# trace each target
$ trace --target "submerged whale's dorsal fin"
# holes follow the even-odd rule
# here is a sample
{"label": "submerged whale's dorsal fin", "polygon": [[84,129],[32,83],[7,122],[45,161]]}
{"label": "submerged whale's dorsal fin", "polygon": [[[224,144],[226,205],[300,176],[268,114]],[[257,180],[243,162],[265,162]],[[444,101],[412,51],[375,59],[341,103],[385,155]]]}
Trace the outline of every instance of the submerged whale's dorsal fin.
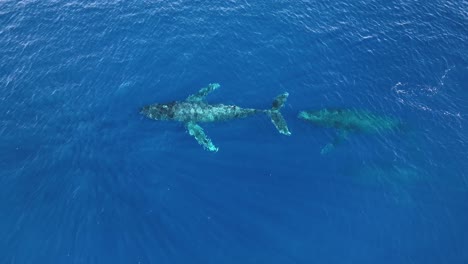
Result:
{"label": "submerged whale's dorsal fin", "polygon": [[195,137],[195,138],[199,144],[203,146],[206,150],[211,151],[217,152],[219,150],[218,149],[206,135],[204,132],[203,128],[194,122],[187,122],[186,125],[188,131],[191,136]]}
{"label": "submerged whale's dorsal fin", "polygon": [[191,102],[198,102],[203,101],[206,96],[211,92],[215,90],[221,86],[217,83],[211,83],[213,84],[209,84],[208,86],[201,89],[195,94],[189,96],[186,100],[186,101]]}

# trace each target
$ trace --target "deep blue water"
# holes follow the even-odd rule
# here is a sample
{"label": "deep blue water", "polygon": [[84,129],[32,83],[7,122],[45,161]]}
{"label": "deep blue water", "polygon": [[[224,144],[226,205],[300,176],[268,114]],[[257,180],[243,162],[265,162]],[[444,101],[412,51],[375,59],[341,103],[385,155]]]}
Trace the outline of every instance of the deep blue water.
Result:
{"label": "deep blue water", "polygon": [[[0,8],[0,263],[374,263],[468,263],[468,4],[465,0],[397,1],[370,0],[348,1],[22,1],[2,0]],[[268,108],[276,95],[286,91],[291,93],[283,112],[292,133],[290,137],[279,135],[266,116],[202,125],[206,133],[220,149],[216,154],[204,151],[179,123],[151,121],[138,114],[139,107],[150,103],[182,100],[210,82],[220,82],[221,88],[208,96],[208,102],[234,104],[245,107]],[[358,108],[398,119],[406,127],[400,131],[370,135],[354,134],[328,154],[321,156],[320,149],[334,138],[334,130],[315,127],[296,118],[298,111],[327,107]]]}

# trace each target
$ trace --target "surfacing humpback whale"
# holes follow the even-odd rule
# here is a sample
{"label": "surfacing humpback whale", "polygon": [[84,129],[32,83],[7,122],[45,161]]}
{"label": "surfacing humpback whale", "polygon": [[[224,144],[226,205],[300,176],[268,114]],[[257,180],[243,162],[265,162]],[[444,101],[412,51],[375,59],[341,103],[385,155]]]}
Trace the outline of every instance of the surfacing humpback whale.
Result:
{"label": "surfacing humpback whale", "polygon": [[151,119],[158,120],[169,120],[183,122],[188,131],[197,141],[201,145],[208,151],[218,151],[218,149],[206,135],[201,127],[197,123],[223,121],[238,118],[242,118],[261,113],[266,114],[270,117],[272,122],[280,133],[286,135],[291,134],[283,117],[279,111],[286,101],[289,94],[286,92],[276,97],[273,102],[271,109],[264,110],[248,108],[242,108],[234,105],[214,104],[209,104],[205,102],[205,97],[211,92],[221,87],[218,83],[213,83],[200,90],[195,94],[191,95],[184,101],[176,101],[160,104],[158,103],[146,106],[141,109],[140,113]]}

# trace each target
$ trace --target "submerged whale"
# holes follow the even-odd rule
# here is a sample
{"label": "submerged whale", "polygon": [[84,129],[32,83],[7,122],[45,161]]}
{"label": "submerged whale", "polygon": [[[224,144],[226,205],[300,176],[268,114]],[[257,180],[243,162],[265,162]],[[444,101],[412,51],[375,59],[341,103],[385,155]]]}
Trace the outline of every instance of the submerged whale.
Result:
{"label": "submerged whale", "polygon": [[175,101],[167,103],[158,103],[146,106],[141,109],[140,113],[151,119],[158,120],[167,120],[178,121],[184,123],[186,128],[191,136],[195,138],[199,144],[209,151],[218,151],[218,149],[206,135],[203,129],[198,123],[222,121],[239,118],[243,118],[257,114],[265,114],[269,116],[272,122],[280,133],[286,135],[291,134],[283,117],[279,111],[286,101],[289,94],[286,92],[276,97],[273,102],[272,108],[264,110],[260,109],[242,108],[234,105],[214,104],[209,104],[205,101],[205,97],[211,92],[219,88],[220,84],[214,83],[201,89],[195,94],[189,96],[183,101]]}
{"label": "submerged whale", "polygon": [[366,110],[348,109],[336,109],[324,108],[326,109],[302,111],[298,114],[298,118],[302,119],[321,127],[332,128],[336,129],[338,133],[333,142],[326,145],[322,150],[322,154],[326,153],[332,150],[338,143],[347,138],[348,133],[379,133],[389,131],[394,131],[400,128],[401,125],[399,121],[393,118],[384,116],[377,115]]}

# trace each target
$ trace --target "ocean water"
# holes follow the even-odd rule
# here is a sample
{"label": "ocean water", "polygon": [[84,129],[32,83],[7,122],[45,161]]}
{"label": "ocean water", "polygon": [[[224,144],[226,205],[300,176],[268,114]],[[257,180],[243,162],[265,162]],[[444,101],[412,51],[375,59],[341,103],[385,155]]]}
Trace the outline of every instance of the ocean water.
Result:
{"label": "ocean water", "polygon": [[[395,1],[372,0],[346,1],[216,1],[74,1],[0,0],[0,264],[45,263],[463,263],[468,263],[468,4],[465,0]],[[267,109],[275,96],[285,91],[291,94],[282,112],[293,135],[280,135],[265,115],[227,122],[201,124],[220,152],[205,152],[179,123],[150,121],[138,113],[140,107],[151,103],[182,100],[212,82],[219,82],[222,87],[207,97],[208,102]],[[320,150],[336,136],[334,129],[320,128],[296,118],[298,111],[325,108],[361,109],[400,120],[404,129],[375,134],[352,134],[329,153],[322,155]]]}

